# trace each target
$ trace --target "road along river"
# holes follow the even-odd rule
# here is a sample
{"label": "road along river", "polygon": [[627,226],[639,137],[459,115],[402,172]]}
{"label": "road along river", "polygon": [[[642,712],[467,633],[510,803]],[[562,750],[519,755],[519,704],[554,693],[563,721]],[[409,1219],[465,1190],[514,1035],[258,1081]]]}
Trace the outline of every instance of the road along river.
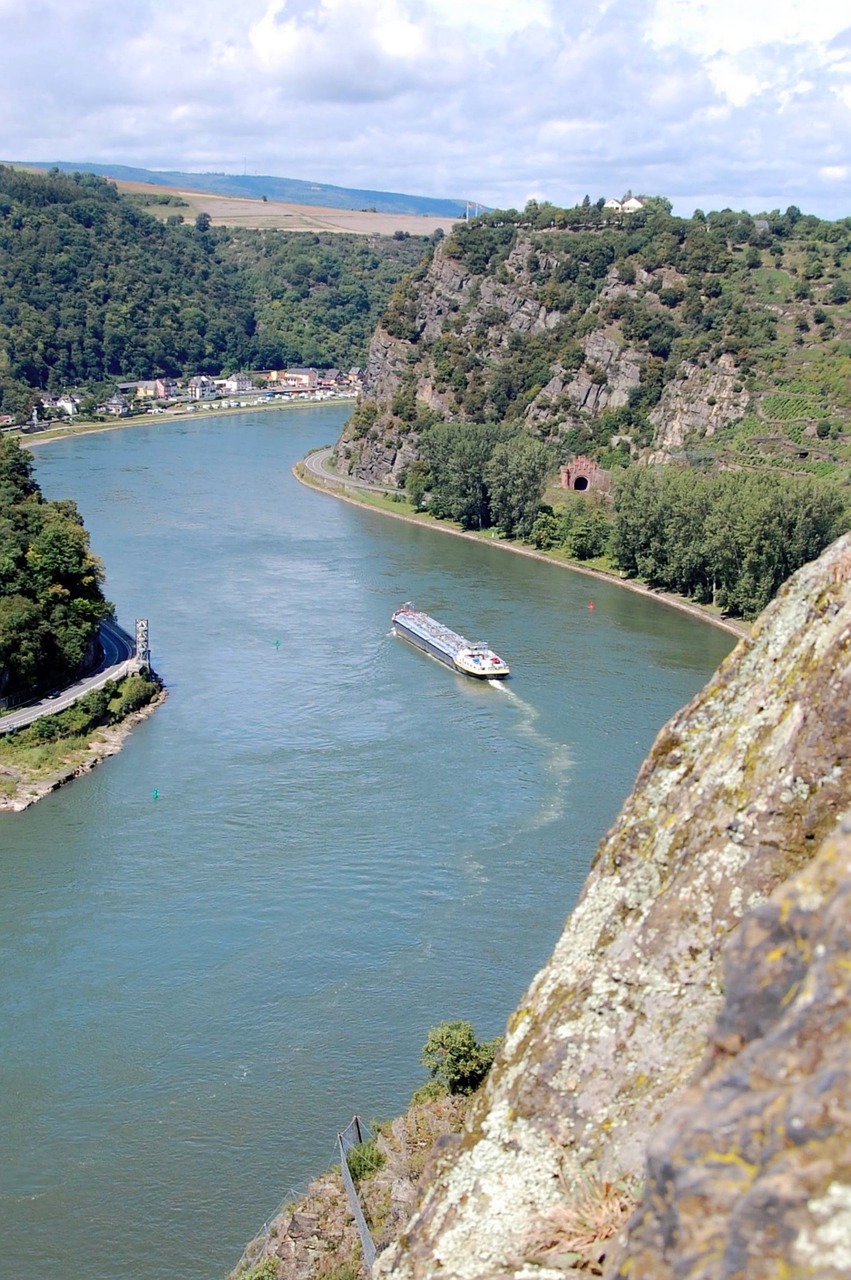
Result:
{"label": "road along river", "polygon": [[[397,1113],[424,1075],[417,1059],[429,1027],[446,1018],[471,1018],[480,1036],[495,1036],[551,948],[581,885],[596,843],[614,817],[659,726],[699,688],[733,643],[732,637],[656,603],[557,568],[341,503],[294,481],[289,469],[311,449],[336,439],[348,406],[325,406],[147,426],[63,440],[34,453],[45,496],[77,499],[120,618],[149,617],[153,664],[170,687],[167,702],[132,734],[122,753],[22,814],[0,818],[0,1247],[5,1275],[33,1269],[86,1280],[209,1280],[223,1275],[281,1200],[335,1160],[333,1134],[357,1110],[367,1118]],[[485,639],[512,665],[512,680],[496,688],[459,677],[390,635],[390,612],[407,598],[470,637]]]}
{"label": "road along river", "polygon": [[95,671],[59,692],[0,717],[0,734],[9,733],[29,725],[36,719],[47,714],[55,714],[70,707],[76,701],[90,691],[101,688],[110,680],[118,681],[137,669],[135,658],[135,642],[122,628],[106,619],[100,626],[100,635],[102,658]]}

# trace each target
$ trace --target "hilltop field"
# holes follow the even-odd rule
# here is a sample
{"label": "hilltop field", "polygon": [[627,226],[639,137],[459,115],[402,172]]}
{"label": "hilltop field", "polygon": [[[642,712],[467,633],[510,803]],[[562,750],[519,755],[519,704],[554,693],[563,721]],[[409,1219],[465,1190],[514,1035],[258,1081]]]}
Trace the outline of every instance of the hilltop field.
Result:
{"label": "hilltop field", "polygon": [[[277,201],[217,195],[180,188],[172,188],[115,180],[115,184],[121,193],[138,197],[150,196],[156,199],[170,195],[186,203],[185,218],[192,222],[198,214],[207,213],[213,225],[263,230],[271,229],[298,232],[347,233],[369,236],[393,236],[397,231],[414,236],[429,236],[439,229],[449,233],[457,220],[423,215],[375,212],[368,210],[351,210],[292,204]],[[174,207],[146,202],[145,206],[149,213],[164,220],[176,211]]]}
{"label": "hilltop field", "polygon": [[[448,234],[458,220],[457,216],[436,216],[425,214],[377,211],[371,208],[351,209],[286,202],[272,198],[264,199],[213,193],[192,188],[184,184],[173,186],[108,176],[107,180],[118,190],[161,221],[180,214],[190,223],[200,214],[208,214],[213,226],[266,230],[326,233],[347,233],[365,236],[392,236],[397,232],[415,236],[429,236],[439,229]],[[14,166],[38,174],[46,172],[33,166]]]}

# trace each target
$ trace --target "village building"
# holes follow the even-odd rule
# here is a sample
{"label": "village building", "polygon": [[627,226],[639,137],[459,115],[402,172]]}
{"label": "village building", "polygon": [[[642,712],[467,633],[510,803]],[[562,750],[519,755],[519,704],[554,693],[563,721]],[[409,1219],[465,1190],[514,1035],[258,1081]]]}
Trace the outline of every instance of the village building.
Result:
{"label": "village building", "polygon": [[117,384],[118,392],[126,396],[132,396],[138,400],[163,399],[173,399],[179,395],[179,389],[177,383],[174,379],[166,377],[161,377],[154,379],[131,381]]}
{"label": "village building", "polygon": [[127,401],[123,395],[118,392],[114,392],[108,399],[97,406],[96,413],[112,416],[127,416],[129,412]]}
{"label": "village building", "polygon": [[55,406],[58,411],[68,417],[72,417],[78,412],[82,402],[81,397],[68,393],[64,393],[56,398]]}
{"label": "village building", "polygon": [[244,372],[237,372],[230,375],[220,384],[223,391],[229,394],[235,394],[250,391],[256,389],[250,375]]}
{"label": "village building", "polygon": [[297,392],[310,392],[316,390],[318,383],[318,371],[314,368],[298,368],[285,370],[278,378],[278,382],[286,389]]}
{"label": "village building", "polygon": [[217,395],[217,391],[215,383],[213,379],[205,375],[196,375],[189,379],[187,386],[187,392],[190,398],[194,400],[211,399]]}

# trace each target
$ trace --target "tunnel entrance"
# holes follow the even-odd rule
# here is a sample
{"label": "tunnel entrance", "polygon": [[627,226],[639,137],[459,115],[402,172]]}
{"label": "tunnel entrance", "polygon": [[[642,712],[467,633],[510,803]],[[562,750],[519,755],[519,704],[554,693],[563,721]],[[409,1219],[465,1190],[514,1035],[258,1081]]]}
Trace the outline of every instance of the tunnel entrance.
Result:
{"label": "tunnel entrance", "polygon": [[590,490],[596,490],[607,494],[611,485],[611,477],[610,472],[600,467],[596,461],[584,455],[580,455],[571,462],[560,467],[561,487],[579,492],[586,492]]}

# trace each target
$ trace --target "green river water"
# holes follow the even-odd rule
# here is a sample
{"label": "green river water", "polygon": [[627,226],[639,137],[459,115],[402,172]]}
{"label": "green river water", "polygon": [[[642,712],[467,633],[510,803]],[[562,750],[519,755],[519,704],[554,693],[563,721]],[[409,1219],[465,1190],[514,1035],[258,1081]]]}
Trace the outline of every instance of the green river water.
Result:
{"label": "green river water", "polygon": [[[21,815],[0,817],[0,1276],[31,1272],[73,1280],[216,1280],[280,1203],[335,1160],[334,1136],[356,1110],[367,1119],[395,1115],[424,1077],[418,1055],[430,1026],[449,1018],[470,1018],[482,1038],[495,1036],[550,951],[582,884],[596,844],[614,818],[658,729],[704,682],[733,644],[730,636],[652,601],[558,568],[382,517],[300,486],[289,468],[311,448],[334,440],[349,409],[335,405],[145,426],[56,442],[36,449],[37,475],[47,497],[74,497],[108,572],[107,590],[124,625],[148,616],[155,665],[170,689],[167,703],[133,733],[121,754]],[[487,640],[512,666],[512,680],[496,688],[457,676],[389,634],[391,611],[408,599],[468,636]]]}

